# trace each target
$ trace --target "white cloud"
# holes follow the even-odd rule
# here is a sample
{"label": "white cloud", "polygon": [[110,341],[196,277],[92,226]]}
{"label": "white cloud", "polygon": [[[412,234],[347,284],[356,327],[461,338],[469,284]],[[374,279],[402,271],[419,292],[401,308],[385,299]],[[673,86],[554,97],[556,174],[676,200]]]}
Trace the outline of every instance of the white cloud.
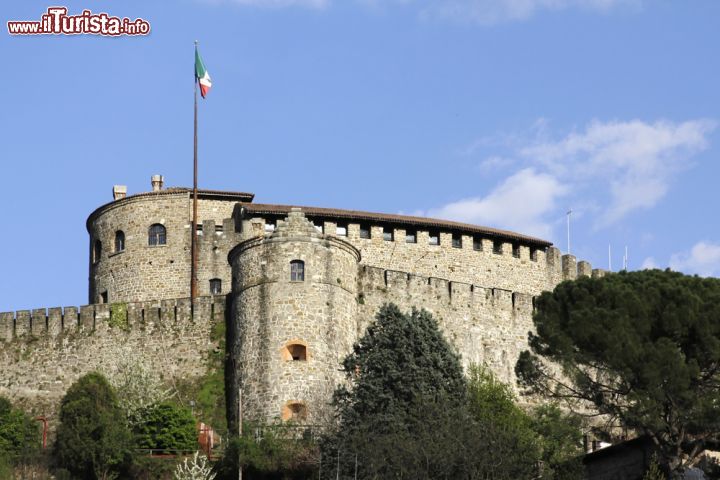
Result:
{"label": "white cloud", "polygon": [[568,191],[558,180],[551,175],[537,172],[531,168],[526,168],[507,178],[485,197],[478,197],[463,199],[423,213],[428,216],[470,223],[489,225],[515,230],[544,238],[550,238],[552,226],[548,218],[556,209],[557,200]]}
{"label": "white cloud", "polygon": [[654,258],[652,257],[647,257],[647,259],[646,257],[642,263],[641,268],[642,269],[655,269],[659,268]]}
{"label": "white cloud", "polygon": [[634,210],[653,207],[664,197],[669,188],[673,175],[686,166],[691,156],[707,148],[707,136],[715,127],[715,122],[707,120],[696,120],[679,123],[664,121],[649,123],[638,120],[623,122],[593,122],[582,132],[574,132],[559,141],[547,141],[531,144],[519,150],[518,154],[530,162],[539,164],[564,181],[577,185],[606,190],[610,197],[610,202],[601,214],[596,226],[606,226],[619,220]]}
{"label": "white cloud", "polygon": [[423,16],[447,18],[467,23],[474,23],[482,25],[490,25],[510,21],[526,20],[540,11],[559,11],[573,8],[599,12],[607,12],[614,8],[622,6],[641,7],[642,0],[443,0],[445,1],[434,2],[423,11]]}
{"label": "white cloud", "polygon": [[682,252],[671,255],[670,266],[673,270],[681,271],[687,273],[695,273],[704,276],[720,276],[720,244],[716,244],[704,241],[700,241],[693,246],[689,252]]}

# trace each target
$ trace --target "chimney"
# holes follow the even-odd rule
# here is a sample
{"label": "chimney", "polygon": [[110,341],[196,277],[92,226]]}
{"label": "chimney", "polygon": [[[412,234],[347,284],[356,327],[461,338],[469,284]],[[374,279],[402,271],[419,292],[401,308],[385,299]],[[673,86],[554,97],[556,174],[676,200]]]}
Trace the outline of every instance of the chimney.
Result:
{"label": "chimney", "polygon": [[113,199],[116,200],[124,199],[126,197],[127,193],[127,186],[123,185],[114,185],[113,188]]}
{"label": "chimney", "polygon": [[153,175],[151,178],[152,191],[155,192],[162,190],[164,182],[164,177],[161,175]]}

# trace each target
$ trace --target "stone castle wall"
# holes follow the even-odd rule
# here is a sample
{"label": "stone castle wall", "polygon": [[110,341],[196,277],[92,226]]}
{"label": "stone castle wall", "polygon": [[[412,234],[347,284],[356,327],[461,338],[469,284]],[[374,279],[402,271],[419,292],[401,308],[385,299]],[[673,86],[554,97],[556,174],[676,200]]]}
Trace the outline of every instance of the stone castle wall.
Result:
{"label": "stone castle wall", "polygon": [[[102,303],[102,293],[107,291],[107,303],[179,298],[189,295],[190,281],[190,266],[192,199],[190,194],[184,191],[176,193],[163,192],[159,195],[148,194],[124,199],[110,204],[99,214],[88,220],[90,269],[89,298],[90,303]],[[198,295],[210,295],[209,279],[221,279],[225,294],[230,288],[230,269],[227,263],[227,252],[239,242],[231,214],[235,202],[199,198],[198,203],[198,242]],[[149,226],[157,223],[166,227],[166,244],[151,246],[148,241]],[[125,233],[125,249],[119,252],[115,252],[115,235],[118,230]],[[93,251],[95,240],[101,240],[102,250],[100,257],[96,259]]]}
{"label": "stone castle wall", "polygon": [[124,351],[143,359],[147,364],[155,367],[165,381],[196,378],[205,375],[208,352],[218,347],[210,338],[214,325],[225,321],[225,296],[198,297],[195,315],[191,317],[189,299],[153,301],[126,304],[126,315],[124,309],[111,315],[111,310],[118,307],[105,304],[78,307],[52,308],[0,313],[0,394],[33,413],[48,416],[51,422],[57,421],[57,410],[60,400],[69,386],[81,376],[92,371],[108,371]]}

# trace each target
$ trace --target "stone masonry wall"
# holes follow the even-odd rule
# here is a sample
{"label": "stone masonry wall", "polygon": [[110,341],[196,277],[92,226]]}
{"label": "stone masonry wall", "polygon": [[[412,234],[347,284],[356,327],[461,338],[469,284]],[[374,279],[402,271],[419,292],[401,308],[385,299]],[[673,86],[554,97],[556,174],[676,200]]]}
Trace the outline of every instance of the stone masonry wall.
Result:
{"label": "stone masonry wall", "polygon": [[[171,194],[132,197],[109,205],[87,226],[90,234],[89,249],[90,266],[89,299],[90,303],[101,303],[101,293],[107,292],[108,303],[179,298],[189,295],[190,281],[190,264],[192,203],[190,194],[183,192]],[[197,232],[198,244],[198,295],[210,295],[209,280],[216,278],[222,280],[223,294],[230,290],[230,268],[227,262],[227,252],[239,242],[231,215],[234,202],[217,200],[198,199],[199,226],[203,229]],[[166,228],[166,245],[148,245],[148,228],[157,222]],[[125,250],[115,252],[115,233],[119,230],[125,233]],[[102,242],[102,254],[93,262],[93,244],[96,239]]]}
{"label": "stone masonry wall", "polygon": [[198,297],[195,316],[191,319],[189,299],[154,301],[127,304],[127,316],[121,316],[119,323],[111,322],[111,305],[90,305],[79,307],[52,308],[0,313],[0,394],[33,413],[48,416],[51,424],[57,421],[57,409],[61,398],[69,386],[81,376],[92,371],[103,370],[113,365],[122,350],[128,350],[155,367],[165,380],[198,378],[205,374],[208,351],[218,347],[210,341],[213,325],[225,321],[225,296]]}

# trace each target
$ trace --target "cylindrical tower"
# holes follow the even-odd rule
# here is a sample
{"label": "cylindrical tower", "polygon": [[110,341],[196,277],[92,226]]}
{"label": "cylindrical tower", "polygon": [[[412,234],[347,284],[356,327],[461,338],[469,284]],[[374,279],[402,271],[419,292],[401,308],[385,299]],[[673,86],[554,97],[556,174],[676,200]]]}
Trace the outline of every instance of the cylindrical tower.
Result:
{"label": "cylindrical tower", "polygon": [[233,281],[232,290],[233,302],[230,326],[232,330],[230,350],[236,367],[235,392],[242,387],[244,419],[269,420],[278,418],[306,423],[316,422],[323,417],[334,388],[343,380],[339,364],[350,351],[357,336],[356,316],[357,306],[356,294],[359,253],[349,242],[321,234],[299,209],[293,209],[284,221],[279,221],[273,233],[242,242],[229,253]]}

